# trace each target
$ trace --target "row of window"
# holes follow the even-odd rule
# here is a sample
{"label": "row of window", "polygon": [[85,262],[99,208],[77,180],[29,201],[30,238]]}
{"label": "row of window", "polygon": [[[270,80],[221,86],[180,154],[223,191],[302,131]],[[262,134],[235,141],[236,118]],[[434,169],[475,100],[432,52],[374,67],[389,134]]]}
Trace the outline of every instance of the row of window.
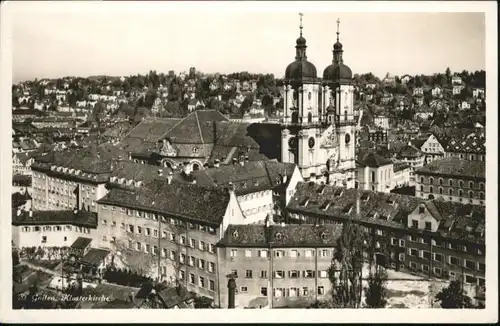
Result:
{"label": "row of window", "polygon": [[[464,267],[468,269],[471,269],[483,272],[485,271],[485,263],[477,262],[466,259],[463,259],[463,264],[461,264],[461,259],[453,256],[448,256],[446,263],[455,266],[460,267]],[[423,250],[419,250],[412,248],[408,248],[408,256],[417,256],[424,259],[431,260],[431,252]],[[437,253],[432,253],[432,260],[437,262],[444,263],[445,261],[445,256],[441,254]]]}
{"label": "row of window", "polygon": [[[451,279],[455,279],[461,276],[456,273],[457,272],[444,270],[439,267],[433,267],[432,271],[434,275],[447,277]],[[465,283],[474,284],[478,283],[480,285],[484,285],[485,281],[483,278],[477,277],[472,276],[474,275],[469,275],[464,273],[464,279]],[[414,262],[410,262],[409,265],[410,270],[419,271],[426,273],[429,273],[429,266],[424,264],[418,264]]]}
{"label": "row of window", "polygon": [[[470,190],[468,192],[468,197],[471,199],[475,198],[474,197],[474,192]],[[454,196],[454,189],[450,188],[448,190],[448,195],[450,196]],[[464,193],[462,189],[458,189],[458,196],[460,197],[464,197]],[[479,192],[479,199],[484,200],[485,195],[483,191]],[[444,191],[442,187],[438,187],[438,193],[442,195],[444,194]],[[429,193],[434,193],[434,188],[431,186],[429,186]],[[424,186],[420,186],[420,190],[421,192],[425,192],[425,190]]]}
{"label": "row of window", "polygon": [[[307,287],[301,287],[303,288],[295,287],[288,288],[273,288],[273,297],[292,297],[307,296],[311,296],[315,294],[313,288],[312,290]],[[264,297],[268,296],[268,287],[260,287],[260,295]],[[317,295],[325,295],[325,290],[324,286],[317,286]],[[239,292],[243,293],[247,293],[248,289],[245,285],[239,288]]]}
{"label": "row of window", "polygon": [[[469,248],[463,244],[459,244],[452,242],[442,242],[439,240],[431,239],[430,242],[433,247],[437,247],[446,248],[452,250],[466,252],[473,252],[478,255],[484,255],[484,253],[481,249],[477,248]],[[409,242],[419,243],[429,245],[429,239],[415,236],[416,235],[408,235],[407,238]],[[405,247],[405,240],[401,239],[397,239],[391,236],[391,245],[398,245],[398,243],[400,247]],[[412,220],[413,224],[413,227],[417,228],[419,226],[414,222],[419,222],[415,220]]]}
{"label": "row of window", "polygon": [[[434,178],[429,176],[429,180],[428,184],[434,185],[433,184],[444,186],[444,182],[443,178],[439,178],[437,183],[434,182]],[[468,188],[470,189],[474,189],[475,184],[473,181],[469,181],[468,184]],[[479,190],[480,190],[484,191],[485,187],[485,186],[484,182],[479,182]],[[458,180],[458,184],[457,182],[459,188],[463,188],[464,186],[464,181],[462,180]],[[455,184],[453,179],[449,179],[448,182],[448,186],[453,187]],[[425,184],[425,179],[424,177],[420,177],[420,182],[421,184]]]}
{"label": "row of window", "polygon": [[250,215],[257,214],[263,212],[267,212],[273,208],[273,204],[271,203],[269,204],[263,205],[256,208],[248,209],[243,211],[243,214],[247,216]]}
{"label": "row of window", "polygon": [[212,234],[216,234],[216,230],[215,228],[183,221],[178,219],[172,218],[168,218],[159,214],[155,213],[144,212],[139,210],[125,209],[127,208],[113,206],[101,205],[102,210],[120,211],[121,213],[125,213],[129,216],[133,216],[158,221],[158,219],[161,219],[161,222],[168,223],[172,225],[184,226],[191,229],[201,232],[206,232]]}
{"label": "row of window", "polygon": [[[215,291],[215,282],[202,276],[198,276],[197,278],[195,274],[190,273],[189,276],[189,283],[192,285],[196,285],[201,288],[207,288],[208,285],[208,290],[213,291]],[[180,279],[183,280],[185,279],[185,273],[184,271],[180,271]],[[208,281],[208,283],[207,284],[207,279]]]}
{"label": "row of window", "polygon": [[[283,279],[286,277],[294,279],[297,278],[316,278],[316,271],[312,270],[302,270],[304,271],[296,270],[290,270],[287,272],[283,270],[277,270],[272,273],[274,279]],[[318,272],[318,278],[328,278],[328,271],[324,270]],[[253,270],[245,270],[245,278],[250,279],[254,277]],[[267,270],[261,270],[259,276],[263,279],[267,279],[268,275]],[[232,270],[231,273],[234,277],[238,277],[238,270]]]}
{"label": "row of window", "polygon": [[[311,258],[315,256],[315,250],[310,249],[302,250],[292,249],[294,250],[273,250],[274,256],[278,258],[287,256],[293,258],[297,258],[303,256],[307,258]],[[268,250],[257,250],[255,253],[254,250],[248,249],[244,249],[244,258],[250,258],[254,256],[262,258],[268,258]],[[334,251],[325,249],[321,249],[323,250],[318,250],[318,257],[329,257],[331,252],[332,256]],[[238,249],[231,249],[230,254],[231,257],[237,257],[240,250]]]}
{"label": "row of window", "polygon": [[[162,238],[167,238],[171,241],[175,242],[178,240],[181,245],[188,246],[192,248],[196,248],[202,251],[207,251],[211,253],[215,253],[215,244],[207,243],[203,241],[194,239],[195,238],[189,238],[189,245],[187,241],[187,237],[183,235],[179,237],[174,233],[163,230],[162,233]],[[144,228],[140,226],[128,225],[127,228],[127,232],[131,233],[135,233],[140,235],[145,234],[143,235],[149,236],[158,237],[158,229]],[[116,227],[116,223],[114,220],[112,223],[112,227]],[[126,224],[122,223],[120,228],[124,229]],[[103,224],[107,224],[106,220],[102,220]]]}
{"label": "row of window", "polygon": [[[73,226],[68,225],[62,226],[56,225],[58,226],[25,226],[21,228],[22,233],[23,232],[54,232],[71,231],[73,230]],[[85,227],[75,226],[75,230],[78,232],[87,234],[90,233],[90,229]]]}
{"label": "row of window", "polygon": [[[254,199],[260,198],[271,195],[271,190],[265,190],[267,191],[263,191],[251,193],[246,195],[238,196],[238,199],[241,199],[242,201],[246,201]],[[246,188],[244,184],[242,188]]]}

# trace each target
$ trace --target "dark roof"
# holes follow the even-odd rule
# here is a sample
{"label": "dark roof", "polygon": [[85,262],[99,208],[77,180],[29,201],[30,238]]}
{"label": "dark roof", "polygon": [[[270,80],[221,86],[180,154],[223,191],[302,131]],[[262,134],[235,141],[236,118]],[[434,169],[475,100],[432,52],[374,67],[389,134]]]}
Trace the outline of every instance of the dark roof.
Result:
{"label": "dark roof", "polygon": [[[101,264],[107,256],[111,253],[110,251],[105,249],[101,249],[91,248],[88,253],[83,256],[81,260],[84,263],[97,266]],[[73,243],[72,248],[74,244],[75,246],[75,243]]]}
{"label": "dark roof", "polygon": [[485,177],[485,162],[476,160],[474,161],[468,160],[464,160],[457,157],[446,157],[432,162],[416,170],[416,174],[421,174],[444,175],[451,176],[468,177],[484,179]]}
{"label": "dark roof", "polygon": [[[272,189],[281,184],[284,176],[290,179],[295,169],[295,164],[267,161],[249,161],[242,165],[238,164],[224,165],[217,168],[208,168],[203,170],[193,171],[191,174],[199,186],[209,187],[228,186],[231,182],[235,189],[237,195]],[[183,180],[177,176],[178,181]]]}
{"label": "dark roof", "polygon": [[424,138],[419,138],[411,140],[411,143],[415,148],[420,149],[424,144],[427,141],[428,137]]}
{"label": "dark roof", "polygon": [[214,123],[217,121],[230,121],[217,110],[198,110],[193,112],[172,128],[163,135],[162,138],[168,138],[175,144],[199,144],[214,143]]}
{"label": "dark roof", "polygon": [[126,137],[126,139],[129,138],[139,139],[145,142],[156,142],[166,133],[174,126],[179,123],[182,119],[166,118],[157,118],[153,119],[145,119],[130,131]]}
{"label": "dark roof", "polygon": [[145,210],[179,217],[207,223],[216,226],[220,225],[227,208],[230,198],[228,190],[220,188],[210,189],[196,185],[175,183],[170,184],[165,180],[156,179],[145,184],[140,188],[132,190],[116,189],[111,189],[108,194],[98,201],[101,204],[106,204]]}
{"label": "dark roof", "polygon": [[450,139],[447,143],[445,148],[446,152],[465,153],[471,153],[482,154],[484,155],[486,151],[485,146],[486,138],[479,135],[475,133],[472,133],[467,135],[463,135],[459,137],[454,137]]}
{"label": "dark roof", "polygon": [[[288,204],[287,208],[289,212],[303,214],[314,214],[331,220],[340,219],[355,218],[369,224],[376,224],[391,227],[402,227],[401,219],[406,214],[414,210],[422,200],[416,197],[388,193],[369,191],[361,191],[357,189],[348,189],[326,185],[319,185],[312,183],[306,183],[302,182],[297,185],[295,194]],[[358,196],[360,198],[359,203],[360,216],[357,216],[356,210]],[[376,212],[378,216],[386,217],[384,219],[372,217],[370,213]]]}
{"label": "dark roof", "polygon": [[129,301],[118,299],[114,299],[114,300],[107,302],[105,302],[105,304],[97,306],[93,306],[98,309],[131,309],[135,308],[135,305]]}
{"label": "dark roof", "polygon": [[410,168],[410,165],[406,163],[402,162],[396,162],[398,163],[394,163],[394,172],[397,172],[405,169]]}
{"label": "dark roof", "polygon": [[[146,164],[136,163],[132,161],[119,161],[114,165],[110,176],[115,177],[119,179],[124,178],[127,180],[142,181],[143,183],[148,182],[160,177],[161,178],[165,179],[170,169],[163,167]],[[159,176],[159,170],[161,170],[163,175],[162,177]]]}
{"label": "dark roof", "polygon": [[342,225],[336,224],[318,226],[302,224],[272,225],[268,226],[261,224],[248,224],[246,225],[229,225],[225,233],[223,238],[219,241],[218,246],[227,247],[257,247],[264,248],[271,247],[275,248],[296,247],[334,247],[342,231]]}
{"label": "dark roof", "polygon": [[19,175],[15,174],[17,175],[13,175],[13,181],[12,179],[13,184],[17,184],[23,186],[31,186],[32,182],[32,177],[29,175]]}
{"label": "dark roof", "polygon": [[11,197],[11,199],[12,207],[15,208],[19,207],[25,204],[26,204],[27,201],[31,199],[31,197],[27,191],[27,190],[23,193],[25,194],[21,194],[20,192],[13,193]]}
{"label": "dark roof", "polygon": [[88,247],[91,244],[92,240],[93,239],[82,237],[78,237],[73,243],[71,246],[71,248],[80,249],[84,249]]}
{"label": "dark roof", "polygon": [[363,166],[374,167],[378,167],[386,165],[392,164],[392,160],[383,157],[374,152],[370,152],[366,154],[365,154],[362,159],[358,161],[359,164]]}
{"label": "dark roof", "polygon": [[411,145],[405,145],[399,150],[398,155],[400,157],[406,157],[415,158],[423,155],[421,151],[413,146]]}
{"label": "dark roof", "polygon": [[32,211],[32,216],[29,216],[30,211],[22,211],[20,215],[18,216],[16,211],[13,210],[12,215],[12,225],[59,225],[63,224],[70,225],[75,225],[93,228],[97,228],[97,213],[84,211],[79,211],[75,214],[74,210],[68,211]]}
{"label": "dark roof", "polygon": [[323,73],[323,78],[324,80],[333,81],[344,80],[348,81],[352,80],[352,75],[353,77],[352,71],[348,66],[342,63],[338,64],[339,63],[335,63],[331,65],[330,65],[326,68],[325,69]]}
{"label": "dark roof", "polygon": [[302,80],[306,80],[313,81],[317,79],[317,71],[315,65],[308,61],[304,57],[303,59],[294,61],[288,65],[285,71],[285,79],[293,81],[295,80],[299,81]]}
{"label": "dark roof", "polygon": [[149,283],[144,284],[136,295],[136,300],[140,301],[146,299],[151,293],[154,288],[156,294],[156,298],[162,303],[162,308],[167,309],[171,309],[178,305],[180,309],[187,306],[182,304],[194,300],[196,296],[196,293],[189,291],[183,286],[180,287],[179,291],[174,287],[168,285],[162,284],[153,285]]}

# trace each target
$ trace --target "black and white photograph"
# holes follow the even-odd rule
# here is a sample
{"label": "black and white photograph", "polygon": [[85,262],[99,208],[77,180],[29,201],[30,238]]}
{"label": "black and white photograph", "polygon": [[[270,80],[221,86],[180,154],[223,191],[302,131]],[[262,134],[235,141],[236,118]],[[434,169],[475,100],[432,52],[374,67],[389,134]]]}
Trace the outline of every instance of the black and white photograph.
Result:
{"label": "black and white photograph", "polygon": [[[146,321],[322,322],[355,321],[498,321],[497,186],[497,2],[394,2],[394,6],[377,2],[228,2],[8,1],[1,5],[2,113],[2,246],[3,322],[51,322],[64,315],[66,321],[120,322],[135,315]],[[177,310],[165,314],[154,309]],[[204,309],[201,315],[189,309]]]}

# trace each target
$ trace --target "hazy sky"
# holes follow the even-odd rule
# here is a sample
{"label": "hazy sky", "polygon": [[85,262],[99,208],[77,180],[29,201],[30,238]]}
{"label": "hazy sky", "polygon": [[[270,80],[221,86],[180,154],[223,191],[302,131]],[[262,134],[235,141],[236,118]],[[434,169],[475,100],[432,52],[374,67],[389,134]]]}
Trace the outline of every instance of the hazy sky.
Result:
{"label": "hazy sky", "polygon": [[[283,77],[286,66],[294,60],[296,39],[299,35],[299,10],[283,12],[228,12],[208,10],[170,12],[164,11],[165,4],[160,2],[144,5],[139,12],[124,11],[124,4],[89,4],[83,9],[76,5],[34,3],[16,2],[10,18],[12,22],[13,74],[14,81],[43,77],[107,75],[127,75],[147,72],[152,69],[160,72],[188,70],[191,65],[204,72],[228,72],[245,71],[260,73],[273,73],[278,77]],[[381,77],[387,72],[398,75],[442,72],[449,66],[453,71],[485,69],[485,17],[483,13],[367,13],[329,12],[315,13],[305,11],[303,21],[308,59],[316,65],[319,76],[332,59],[332,46],[335,41],[336,19],[340,17],[340,37],[344,47],[344,62],[356,73],[372,72]],[[112,5],[113,11],[105,10]]]}

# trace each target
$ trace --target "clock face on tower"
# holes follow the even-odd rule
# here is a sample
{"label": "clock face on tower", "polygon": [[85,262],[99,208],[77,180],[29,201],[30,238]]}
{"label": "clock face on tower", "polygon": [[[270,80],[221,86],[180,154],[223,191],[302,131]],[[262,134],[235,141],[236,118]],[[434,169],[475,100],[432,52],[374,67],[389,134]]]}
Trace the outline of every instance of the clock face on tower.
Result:
{"label": "clock face on tower", "polygon": [[315,144],[315,139],[312,137],[310,137],[308,141],[309,148],[313,148]]}
{"label": "clock face on tower", "polygon": [[289,139],[289,144],[290,148],[295,148],[297,146],[297,142],[295,137],[293,137]]}

